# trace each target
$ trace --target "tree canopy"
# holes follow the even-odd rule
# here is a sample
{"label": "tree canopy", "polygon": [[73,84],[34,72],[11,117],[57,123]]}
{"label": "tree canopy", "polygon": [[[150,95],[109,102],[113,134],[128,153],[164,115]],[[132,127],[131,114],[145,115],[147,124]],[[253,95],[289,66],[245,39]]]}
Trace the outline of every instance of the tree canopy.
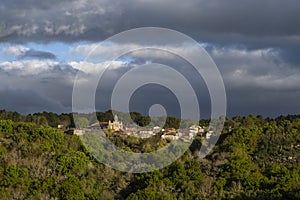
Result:
{"label": "tree canopy", "polygon": [[[264,118],[260,116],[236,117],[232,119],[227,119],[219,141],[212,151],[205,158],[199,157],[199,147],[206,144],[197,136],[190,148],[180,158],[170,165],[162,169],[140,174],[126,173],[114,170],[100,163],[86,150],[78,136],[65,134],[60,130],[56,129],[57,123],[72,124],[71,114],[58,114],[41,113],[28,116],[23,116],[16,113],[7,113],[1,110],[0,131],[0,199],[300,199],[300,116],[281,116],[274,119]],[[130,151],[148,152],[163,147],[166,141],[159,137],[146,140],[130,137],[125,138],[112,136],[110,138],[122,149]],[[176,119],[169,118],[170,124],[176,124]],[[47,123],[41,121],[43,115],[47,119]]]}

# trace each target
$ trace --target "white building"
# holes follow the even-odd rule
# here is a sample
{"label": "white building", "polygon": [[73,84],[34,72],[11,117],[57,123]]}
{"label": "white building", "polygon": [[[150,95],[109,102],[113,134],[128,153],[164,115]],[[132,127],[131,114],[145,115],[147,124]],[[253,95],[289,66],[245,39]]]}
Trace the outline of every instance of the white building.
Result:
{"label": "white building", "polygon": [[114,120],[112,123],[109,119],[108,128],[109,129],[114,131],[118,131],[123,130],[123,123],[121,122],[119,122],[118,117],[117,115],[114,116]]}
{"label": "white building", "polygon": [[158,126],[154,126],[156,127],[153,127],[153,132],[155,133],[159,133],[161,130],[162,132],[162,128]]}
{"label": "white building", "polygon": [[210,138],[213,133],[213,131],[208,131],[206,134],[206,139],[210,139]]}
{"label": "white building", "polygon": [[179,136],[175,133],[166,133],[162,135],[161,138],[163,139],[178,140],[179,138]]}

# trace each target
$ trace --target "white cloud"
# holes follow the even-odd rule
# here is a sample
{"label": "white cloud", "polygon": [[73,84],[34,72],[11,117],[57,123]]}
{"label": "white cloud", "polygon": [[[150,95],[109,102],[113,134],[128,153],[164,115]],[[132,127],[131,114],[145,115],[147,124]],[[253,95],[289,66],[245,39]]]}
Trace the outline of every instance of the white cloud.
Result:
{"label": "white cloud", "polygon": [[21,61],[12,61],[10,62],[8,61],[0,63],[0,69],[1,69],[12,74],[21,76],[32,75],[37,75],[48,72],[53,70],[54,66],[59,64],[59,62],[53,61],[31,60],[25,60]]}
{"label": "white cloud", "polygon": [[15,32],[19,35],[24,36],[29,36],[33,34],[36,34],[39,29],[39,26],[35,24],[26,24],[28,23],[20,25],[15,25],[9,28],[9,32]]}
{"label": "white cloud", "polygon": [[73,75],[74,78],[76,70],[82,71],[88,75],[93,76],[97,75],[98,72],[106,69],[113,70],[129,66],[129,63],[125,61],[109,61],[98,63],[97,64],[85,61],[62,63],[57,61],[47,60],[40,60],[34,59],[32,60],[9,61],[1,62],[0,65],[0,70],[1,70],[15,76],[34,76],[41,75],[44,77],[51,76],[52,78],[56,74],[60,76],[62,72],[66,76],[70,71]]}
{"label": "white cloud", "polygon": [[273,49],[250,50],[236,49],[215,49],[210,52],[213,58],[216,62],[219,68],[222,72],[223,78],[225,82],[228,86],[228,88],[246,88],[253,87],[270,90],[294,90],[292,89],[300,90],[300,68],[294,67],[280,59],[278,53]]}
{"label": "white cloud", "polygon": [[95,64],[95,63],[88,62],[84,61],[79,61],[81,62],[71,62],[67,63],[70,65],[75,69],[77,69],[84,72],[88,74],[95,74],[101,70],[107,69],[107,68],[111,70],[116,69],[123,67],[127,67],[129,63],[128,62],[118,61],[108,61]]}
{"label": "white cloud", "polygon": [[[71,48],[70,51],[73,55],[87,58],[89,60],[102,61],[114,59],[127,56],[137,58],[142,58],[146,60],[151,58],[164,59],[169,59],[169,60],[173,58],[177,55],[183,57],[200,56],[195,54],[195,52],[199,52],[198,50],[199,46],[195,46],[187,44],[181,44],[159,45],[150,45],[152,44],[147,45],[135,43],[121,43],[121,44],[106,42],[96,43],[80,45],[74,48]],[[205,44],[200,44],[200,46],[205,46]]]}
{"label": "white cloud", "polygon": [[62,25],[58,27],[57,27],[55,31],[52,31],[47,29],[49,27],[45,27],[45,29],[48,33],[52,33],[55,32],[56,35],[60,34],[64,33],[62,34],[69,35],[79,35],[84,33],[86,29],[85,25],[81,24],[80,25],[76,24],[72,24],[70,25]]}
{"label": "white cloud", "polygon": [[13,56],[17,57],[22,55],[26,53],[26,52],[30,50],[30,48],[23,46],[19,45],[17,46],[12,46],[5,48],[2,50],[4,54],[8,55],[9,56]]}
{"label": "white cloud", "polygon": [[121,44],[121,45],[109,43],[102,43],[100,44],[96,43],[92,43],[94,44],[80,45],[71,49],[71,53],[75,55],[89,57],[93,59],[100,58],[102,59],[121,56],[124,52],[128,52],[130,48],[131,49],[137,49],[142,48],[142,46],[135,44]]}

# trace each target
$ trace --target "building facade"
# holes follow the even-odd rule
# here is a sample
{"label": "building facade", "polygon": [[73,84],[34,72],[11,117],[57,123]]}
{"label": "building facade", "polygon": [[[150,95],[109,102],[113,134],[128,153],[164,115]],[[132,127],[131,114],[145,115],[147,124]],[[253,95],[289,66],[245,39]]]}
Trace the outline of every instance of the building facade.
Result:
{"label": "building facade", "polygon": [[116,115],[114,116],[114,120],[112,123],[109,119],[108,125],[108,129],[115,131],[118,131],[123,130],[123,123],[118,120],[118,116]]}

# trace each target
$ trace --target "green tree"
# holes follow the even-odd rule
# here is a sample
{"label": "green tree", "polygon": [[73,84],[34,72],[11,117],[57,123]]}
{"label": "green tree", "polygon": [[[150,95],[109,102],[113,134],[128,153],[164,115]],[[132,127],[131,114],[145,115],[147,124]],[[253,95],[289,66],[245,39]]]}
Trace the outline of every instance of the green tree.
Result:
{"label": "green tree", "polygon": [[89,120],[85,117],[81,117],[77,116],[79,117],[75,117],[74,121],[75,120],[76,129],[77,128],[86,128],[89,124]]}
{"label": "green tree", "polygon": [[77,177],[71,176],[62,182],[60,189],[60,198],[64,200],[80,200],[84,199],[84,195],[83,186],[81,182]]}

